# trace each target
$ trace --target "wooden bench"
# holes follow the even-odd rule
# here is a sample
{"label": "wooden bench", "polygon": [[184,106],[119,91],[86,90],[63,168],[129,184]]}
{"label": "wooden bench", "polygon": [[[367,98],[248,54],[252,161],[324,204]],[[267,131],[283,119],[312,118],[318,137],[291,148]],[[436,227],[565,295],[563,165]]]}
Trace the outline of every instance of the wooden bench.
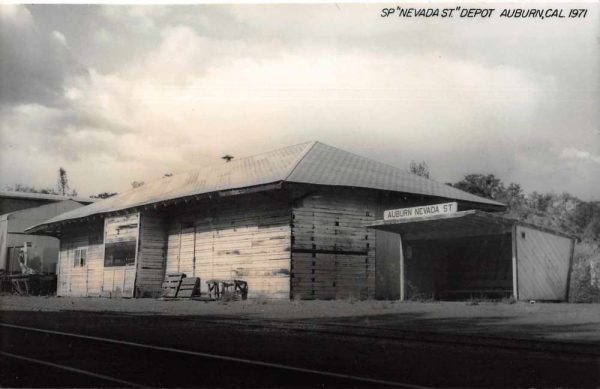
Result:
{"label": "wooden bench", "polygon": [[213,298],[219,300],[223,298],[225,294],[232,294],[234,298],[238,297],[243,300],[247,300],[248,290],[248,285],[246,281],[240,280],[207,280],[208,294],[209,298]]}
{"label": "wooden bench", "polygon": [[248,285],[246,281],[240,280],[234,280],[234,293],[236,293],[240,295],[242,300],[246,300],[247,299],[248,291]]}
{"label": "wooden bench", "polygon": [[218,280],[210,280],[206,281],[208,289],[208,297],[217,300],[221,298],[220,283]]}

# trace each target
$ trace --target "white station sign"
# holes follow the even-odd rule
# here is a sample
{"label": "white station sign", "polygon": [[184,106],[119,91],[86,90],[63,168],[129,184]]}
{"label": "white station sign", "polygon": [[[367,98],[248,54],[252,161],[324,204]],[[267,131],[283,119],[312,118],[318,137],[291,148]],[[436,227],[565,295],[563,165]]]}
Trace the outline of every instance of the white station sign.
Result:
{"label": "white station sign", "polygon": [[449,202],[451,203],[446,203],[414,207],[397,209],[387,210],[384,211],[384,220],[400,220],[421,217],[433,216],[443,214],[449,214],[457,212],[457,202]]}

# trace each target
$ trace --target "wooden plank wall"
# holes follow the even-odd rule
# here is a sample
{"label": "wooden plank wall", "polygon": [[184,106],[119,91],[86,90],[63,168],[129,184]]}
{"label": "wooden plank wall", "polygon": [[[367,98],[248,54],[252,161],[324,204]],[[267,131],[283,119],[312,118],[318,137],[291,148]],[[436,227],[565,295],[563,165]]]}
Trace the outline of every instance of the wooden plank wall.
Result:
{"label": "wooden plank wall", "polygon": [[[124,266],[104,267],[102,295],[108,297],[133,297],[134,293],[136,269],[136,265],[128,265]],[[135,240],[137,243],[139,222],[140,218],[138,212],[126,215],[105,218],[105,225],[104,229],[105,233],[104,239],[105,243],[109,243],[129,241]]]}
{"label": "wooden plank wall", "polygon": [[88,278],[87,296],[99,297],[102,293],[103,276],[104,268],[104,256],[103,225],[102,223],[98,223],[94,231],[88,235],[88,250],[87,254]]}
{"label": "wooden plank wall", "polygon": [[161,214],[150,212],[143,212],[140,217],[140,236],[138,244],[137,272],[136,285],[136,297],[156,296],[161,291],[161,287],[165,274],[167,247],[167,222],[165,217]]}
{"label": "wooden plank wall", "polygon": [[376,234],[376,240],[377,244],[376,251],[376,286],[375,297],[379,299],[400,299],[401,295],[401,258],[400,254],[401,248],[401,242],[400,235],[396,233],[384,231],[374,230]]}
{"label": "wooden plank wall", "polygon": [[358,298],[372,298],[375,294],[375,231],[369,230],[364,226],[374,221],[377,210],[377,198],[364,191],[349,189],[323,188],[313,195],[309,195],[294,205],[292,219],[292,298],[309,299]]}
{"label": "wooden plank wall", "polygon": [[565,300],[567,296],[567,290],[571,251],[572,239],[522,226],[516,226],[518,296],[520,300],[536,299],[541,300]]}
{"label": "wooden plank wall", "polygon": [[447,274],[447,268],[439,265],[448,263],[445,254],[445,248],[435,241],[405,241],[404,247],[405,269],[405,285],[406,299],[427,299],[436,297],[436,282]]}
{"label": "wooden plank wall", "polygon": [[[58,271],[58,275],[57,295],[62,296],[99,296],[102,285],[102,273],[104,258],[103,231],[103,225],[100,223],[90,223],[83,225],[77,225],[72,227],[68,227],[63,230],[63,235],[60,240],[59,263],[57,267]],[[74,255],[75,249],[87,248],[87,257],[85,266],[74,266]]]}
{"label": "wooden plank wall", "polygon": [[263,194],[237,196],[216,200],[185,209],[181,209],[172,217],[168,227],[167,256],[166,273],[184,273],[188,276],[201,277],[201,292],[207,292],[206,281],[212,279],[240,279],[248,282],[250,297],[262,295],[271,298],[289,298],[290,288],[290,209],[286,200],[269,197]]}

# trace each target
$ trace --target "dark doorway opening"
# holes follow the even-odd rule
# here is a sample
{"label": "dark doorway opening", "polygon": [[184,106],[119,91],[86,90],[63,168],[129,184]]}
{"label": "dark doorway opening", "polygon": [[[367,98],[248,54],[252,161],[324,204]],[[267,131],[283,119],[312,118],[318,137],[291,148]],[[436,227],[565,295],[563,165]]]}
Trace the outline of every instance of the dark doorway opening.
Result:
{"label": "dark doorway opening", "polygon": [[412,300],[430,299],[449,300],[463,300],[471,298],[483,298],[496,299],[512,296],[512,243],[510,234],[501,234],[442,239],[430,239],[408,240],[403,242],[405,289],[405,299]]}

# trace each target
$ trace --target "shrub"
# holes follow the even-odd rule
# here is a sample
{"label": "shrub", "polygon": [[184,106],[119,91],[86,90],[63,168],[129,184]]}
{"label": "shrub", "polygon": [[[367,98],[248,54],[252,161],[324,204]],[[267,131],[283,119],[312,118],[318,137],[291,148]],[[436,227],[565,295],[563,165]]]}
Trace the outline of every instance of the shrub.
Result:
{"label": "shrub", "polygon": [[589,242],[583,242],[576,245],[573,261],[573,265],[570,280],[570,286],[569,301],[583,303],[600,302],[600,244]]}

